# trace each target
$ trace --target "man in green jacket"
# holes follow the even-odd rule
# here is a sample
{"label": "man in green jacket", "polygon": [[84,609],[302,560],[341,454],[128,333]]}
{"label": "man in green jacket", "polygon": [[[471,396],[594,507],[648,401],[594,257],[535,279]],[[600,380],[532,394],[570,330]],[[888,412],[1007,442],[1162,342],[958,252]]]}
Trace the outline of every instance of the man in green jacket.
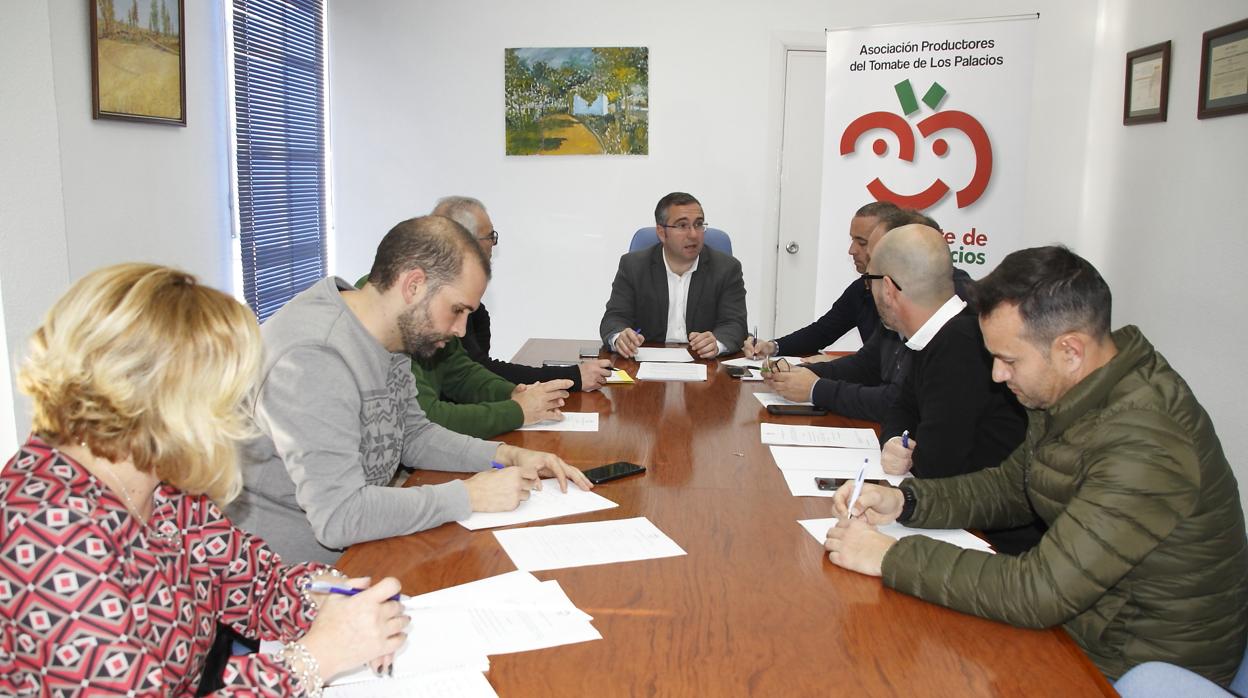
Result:
{"label": "man in green jacket", "polygon": [[[1029,410],[1029,428],[1023,444],[999,467],[949,479],[908,481],[899,488],[865,486],[852,511],[848,512],[849,487],[838,491],[833,505],[841,523],[829,531],[825,545],[832,563],[866,574],[881,576],[887,586],[957,610],[1031,629],[1062,625],[1106,675],[1114,680],[1136,664],[1152,660],[1174,663],[1224,685],[1232,679],[1244,654],[1248,620],[1248,542],[1237,484],[1209,417],[1184,381],[1133,325],[1110,333],[1111,291],[1092,265],[1063,247],[1042,247],[1014,252],[977,285],[980,320],[986,346],[994,357],[993,379],[1007,384]],[[920,535],[895,540],[876,531],[873,526],[894,521],[913,527],[990,529],[1021,525],[1035,514],[1050,526],[1038,546],[1018,557],[964,550]]]}

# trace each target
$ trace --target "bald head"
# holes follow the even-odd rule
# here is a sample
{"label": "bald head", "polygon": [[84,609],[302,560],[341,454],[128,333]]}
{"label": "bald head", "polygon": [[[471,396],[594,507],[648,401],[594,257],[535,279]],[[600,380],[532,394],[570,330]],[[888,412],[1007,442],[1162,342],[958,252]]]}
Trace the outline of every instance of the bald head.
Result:
{"label": "bald head", "polygon": [[952,265],[948,247],[942,234],[936,229],[923,225],[912,224],[881,232],[878,238],[873,230],[872,237],[877,240],[871,254],[870,273],[889,276],[910,300],[922,306],[937,307],[949,299],[954,293],[952,278]]}

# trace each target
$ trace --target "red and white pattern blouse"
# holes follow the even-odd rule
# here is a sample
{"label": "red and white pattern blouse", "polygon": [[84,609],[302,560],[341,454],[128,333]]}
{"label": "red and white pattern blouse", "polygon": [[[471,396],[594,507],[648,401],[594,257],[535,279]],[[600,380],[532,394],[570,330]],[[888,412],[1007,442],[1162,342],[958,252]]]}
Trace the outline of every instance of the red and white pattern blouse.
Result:
{"label": "red and white pattern blouse", "polygon": [[[233,526],[206,496],[191,496],[167,485],[158,486],[148,527],[141,526],[112,491],[78,463],[32,436],[0,473],[0,695],[41,696],[96,695],[159,696],[194,695],[218,621],[249,637],[290,642],[305,633],[315,615],[315,608],[304,605],[299,589],[308,576],[326,569],[314,564],[287,566],[261,540]],[[225,694],[252,696],[302,695],[302,688],[285,667],[263,653],[231,658],[224,674]]]}

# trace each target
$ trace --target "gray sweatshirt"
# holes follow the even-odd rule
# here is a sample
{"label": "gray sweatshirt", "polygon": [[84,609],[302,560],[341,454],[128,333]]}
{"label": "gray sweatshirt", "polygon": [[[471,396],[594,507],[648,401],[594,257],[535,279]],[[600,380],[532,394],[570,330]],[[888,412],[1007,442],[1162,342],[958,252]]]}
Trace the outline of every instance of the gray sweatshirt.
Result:
{"label": "gray sweatshirt", "polygon": [[467,517],[471,511],[466,487],[459,481],[433,486],[395,488],[387,486],[399,465],[451,471],[487,470],[498,444],[454,433],[430,422],[417,402],[409,355],[388,352],[364,327],[343,301],[340,291],[354,288],[342,279],[330,276],[301,293],[261,326],[265,355],[253,417],[259,433],[239,449],[245,490],[226,510],[235,524],[261,537],[288,562],[314,560],[332,564],[346,545],[415,532]]}

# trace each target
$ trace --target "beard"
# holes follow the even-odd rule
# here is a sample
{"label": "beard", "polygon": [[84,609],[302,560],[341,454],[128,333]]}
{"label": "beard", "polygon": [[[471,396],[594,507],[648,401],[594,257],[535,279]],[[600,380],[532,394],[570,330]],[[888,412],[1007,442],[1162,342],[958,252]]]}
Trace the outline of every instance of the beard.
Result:
{"label": "beard", "polygon": [[432,293],[418,304],[398,317],[398,326],[404,352],[422,359],[430,358],[455,335],[431,331],[432,323],[429,307]]}

